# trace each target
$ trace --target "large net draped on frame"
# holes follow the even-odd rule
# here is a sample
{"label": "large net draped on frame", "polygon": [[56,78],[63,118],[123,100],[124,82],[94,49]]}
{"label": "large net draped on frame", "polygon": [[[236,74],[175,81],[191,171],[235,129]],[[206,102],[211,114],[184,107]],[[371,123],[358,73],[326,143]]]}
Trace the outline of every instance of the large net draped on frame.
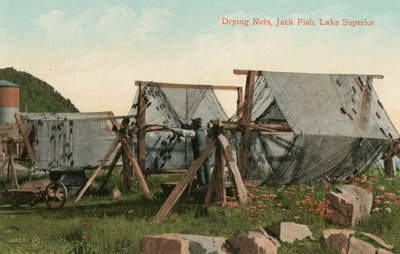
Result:
{"label": "large net draped on frame", "polygon": [[[261,135],[251,134],[251,140],[246,179],[263,179],[268,184],[302,184],[334,177],[343,178],[362,171],[367,168],[378,158],[389,143],[391,138],[399,138],[399,135],[386,113],[373,88],[371,76],[362,75],[317,74],[271,72],[262,72],[255,81],[254,94],[254,101],[252,109],[252,121],[261,122],[266,120],[287,121],[294,133],[293,135]],[[230,119],[236,121],[237,114]]]}
{"label": "large net draped on frame", "polygon": [[[111,122],[107,120],[108,112],[102,113],[21,113],[21,116],[31,124],[35,130],[35,145],[34,143],[36,167],[46,169],[57,167],[73,167],[93,168],[99,165],[110,146],[115,138],[115,133],[106,129],[107,125]],[[110,159],[106,164],[110,165]]]}
{"label": "large net draped on frame", "polygon": [[[207,128],[207,123],[212,119],[218,119],[225,120],[228,118],[217,98],[212,88],[203,89],[166,88],[157,86],[157,82],[145,88],[146,116],[146,125],[162,125],[174,128],[180,128],[182,123],[186,124],[190,124],[192,118],[201,118],[202,122],[203,128]],[[171,132],[160,131],[146,132],[146,172],[153,173],[163,169],[188,169],[193,162],[193,156],[190,139],[183,139]],[[138,91],[134,99],[133,105],[129,113],[131,115],[137,114],[138,103]],[[229,138],[233,147],[236,147],[237,143],[236,136],[229,134]],[[211,156],[209,162],[211,168],[213,164],[213,156]],[[132,146],[136,147],[135,138]]]}

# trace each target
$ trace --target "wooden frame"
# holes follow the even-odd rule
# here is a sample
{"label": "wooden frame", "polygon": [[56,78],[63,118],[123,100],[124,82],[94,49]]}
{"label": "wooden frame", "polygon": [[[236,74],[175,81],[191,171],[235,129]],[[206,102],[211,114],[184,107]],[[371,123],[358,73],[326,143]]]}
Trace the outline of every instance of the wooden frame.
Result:
{"label": "wooden frame", "polygon": [[204,204],[209,206],[211,199],[213,190],[215,187],[216,193],[216,203],[223,205],[226,203],[226,199],[224,163],[223,164],[224,158],[233,177],[234,175],[233,182],[238,192],[238,201],[242,203],[246,202],[247,196],[246,190],[244,184],[237,167],[228,141],[224,135],[218,131],[214,131],[214,136],[209,141],[201,155],[195,160],[182,180],[178,183],[162,206],[153,220],[153,222],[158,223],[162,221],[176,203],[188,184],[194,179],[197,171],[205,161],[212,153],[215,148],[216,150],[216,154],[215,165],[207,191]]}
{"label": "wooden frame", "polygon": [[121,155],[121,154],[125,153],[127,158],[132,165],[132,169],[139,181],[139,183],[147,199],[151,200],[153,199],[146,182],[143,176],[142,171],[139,166],[133,154],[133,152],[125,136],[121,135],[119,131],[125,129],[128,121],[124,121],[126,118],[122,121],[123,126],[121,127],[117,122],[112,112],[109,113],[109,118],[112,123],[116,128],[116,137],[100,164],[93,174],[84,187],[80,192],[75,200],[75,203],[78,202],[91,184],[113,152],[120,143],[121,147],[114,157],[106,176],[100,188],[104,187],[114,168],[116,163]]}
{"label": "wooden frame", "polygon": [[245,98],[244,100],[245,102],[243,106],[243,111],[240,120],[244,127],[241,133],[239,148],[239,167],[242,178],[245,179],[246,175],[247,169],[248,154],[250,146],[250,126],[252,122],[252,112],[254,92],[254,87],[255,77],[261,72],[257,71],[253,71],[249,70],[248,71],[242,70],[234,70],[233,73],[237,75],[247,75],[246,80]]}
{"label": "wooden frame", "polygon": [[146,131],[153,131],[166,130],[164,126],[146,125],[146,106],[145,91],[146,87],[159,87],[164,88],[187,89],[209,89],[218,90],[233,91],[237,91],[238,96],[237,105],[237,112],[242,107],[243,103],[243,91],[242,87],[234,86],[225,86],[190,84],[184,84],[170,83],[147,81],[135,81],[135,85],[138,86],[138,108],[136,118],[136,127],[138,132],[137,149],[139,167],[143,170],[143,173],[146,173]]}

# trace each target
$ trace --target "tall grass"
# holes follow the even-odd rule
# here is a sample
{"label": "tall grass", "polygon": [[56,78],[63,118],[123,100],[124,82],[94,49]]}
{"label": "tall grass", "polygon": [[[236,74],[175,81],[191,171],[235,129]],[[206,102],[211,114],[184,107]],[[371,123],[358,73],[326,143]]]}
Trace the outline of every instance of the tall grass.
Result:
{"label": "tall grass", "polygon": [[[88,193],[76,205],[71,198],[62,209],[54,212],[48,210],[43,203],[31,207],[23,205],[15,211],[8,205],[0,205],[0,253],[140,253],[140,242],[144,236],[172,232],[229,237],[258,226],[265,227],[270,234],[277,236],[280,222],[291,221],[309,225],[316,240],[297,241],[293,244],[283,244],[278,253],[340,253],[329,248],[322,239],[322,230],[328,228],[339,228],[339,226],[327,222],[324,218],[327,212],[324,196],[327,192],[335,189],[344,183],[318,183],[308,186],[263,186],[249,190],[250,201],[240,206],[233,198],[229,198],[228,206],[212,206],[205,208],[189,197],[183,196],[161,224],[153,224],[152,220],[166,198],[160,187],[160,183],[180,179],[183,175],[156,175],[146,178],[154,198],[152,202],[145,199],[136,181],[133,185],[133,193],[128,195],[122,181],[122,177],[118,171],[112,177],[103,193],[99,193],[98,189],[102,176],[98,177]],[[378,212],[372,214],[352,229],[376,234],[388,242],[395,245],[395,252],[400,254],[400,228],[399,187],[400,176],[393,181],[388,180],[375,169],[367,172],[365,177],[354,178],[351,183],[367,188],[371,188],[376,196],[384,196],[386,192],[398,195],[395,199],[383,199],[380,204],[374,203],[373,209],[378,208]],[[117,185],[123,193],[122,199],[112,199],[111,191]],[[383,201],[391,201],[385,205]]]}

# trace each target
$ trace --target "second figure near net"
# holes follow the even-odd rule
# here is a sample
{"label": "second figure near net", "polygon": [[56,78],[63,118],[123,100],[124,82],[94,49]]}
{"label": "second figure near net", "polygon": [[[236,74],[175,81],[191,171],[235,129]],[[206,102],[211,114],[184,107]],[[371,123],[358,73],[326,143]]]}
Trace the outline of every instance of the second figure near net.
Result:
{"label": "second figure near net", "polygon": [[[181,128],[171,128],[172,131],[183,138],[190,138],[191,140],[193,155],[193,159],[196,160],[200,156],[204,149],[206,144],[206,140],[207,134],[206,130],[202,126],[202,118],[193,118],[190,125],[184,124],[181,125]],[[199,186],[206,185],[210,182],[210,169],[208,163],[208,158],[206,160],[197,172],[197,178]]]}

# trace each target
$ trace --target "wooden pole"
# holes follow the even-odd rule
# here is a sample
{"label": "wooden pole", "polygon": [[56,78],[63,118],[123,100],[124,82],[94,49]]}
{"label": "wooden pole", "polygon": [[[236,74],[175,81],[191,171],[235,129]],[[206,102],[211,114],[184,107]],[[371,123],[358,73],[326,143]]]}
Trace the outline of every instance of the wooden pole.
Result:
{"label": "wooden pole", "polygon": [[243,113],[243,91],[242,87],[238,87],[237,90],[238,94],[237,107],[237,121],[240,121],[242,119]]}
{"label": "wooden pole", "polygon": [[208,186],[207,191],[204,202],[204,205],[207,206],[210,204],[212,196],[212,193],[214,188],[216,176],[216,170],[214,169],[211,176],[210,182]]}
{"label": "wooden pole", "polygon": [[394,168],[393,159],[391,155],[389,155],[384,158],[384,166],[385,172],[387,177],[391,179],[394,179],[395,173]]}
{"label": "wooden pole", "polygon": [[107,183],[109,178],[111,175],[116,165],[116,164],[121,156],[121,155],[123,151],[123,147],[120,147],[118,151],[115,155],[106,175],[100,187],[100,190],[102,190]]}
{"label": "wooden pole", "polygon": [[138,131],[138,138],[137,147],[138,155],[137,153],[138,159],[138,163],[140,168],[144,173],[146,170],[146,115],[145,86],[143,86],[141,82],[139,82],[138,105],[137,119]]}
{"label": "wooden pole", "polygon": [[222,150],[219,143],[216,144],[215,159],[215,163],[214,170],[216,170],[215,186],[216,192],[216,198],[215,202],[220,204],[222,205],[226,204],[226,200],[225,179],[224,162]]}
{"label": "wooden pole", "polygon": [[33,166],[35,166],[35,156],[30,142],[29,141],[27,130],[26,131],[25,127],[22,122],[20,115],[16,112],[15,115],[16,121],[24,141],[26,147],[28,152],[28,154]]}
{"label": "wooden pole", "polygon": [[238,201],[244,203],[242,202],[246,202],[247,196],[246,190],[240,173],[238,168],[235,162],[233,154],[228,141],[226,137],[222,134],[221,133],[218,137],[218,142],[222,151],[227,165],[229,170],[232,172],[233,177],[232,181],[234,184],[237,190],[238,196]]}
{"label": "wooden pole", "polygon": [[253,71],[249,71],[247,75],[245,95],[245,100],[243,108],[243,113],[242,122],[244,126],[243,130],[241,133],[240,143],[239,165],[240,172],[243,180],[245,179],[247,170],[248,154],[250,145],[250,128],[252,117],[253,98],[254,94],[254,83],[257,72]]}
{"label": "wooden pole", "polygon": [[139,165],[134,156],[131,148],[125,138],[120,137],[118,133],[119,140],[121,141],[125,152],[128,158],[132,164],[134,172],[139,181],[139,183],[145,195],[148,200],[153,200],[152,196],[149,190],[146,182],[144,178],[141,170]]}
{"label": "wooden pole", "polygon": [[10,157],[10,163],[14,179],[14,182],[17,189],[19,189],[18,179],[17,176],[14,163],[13,154],[11,154]]}
{"label": "wooden pole", "polygon": [[206,146],[203,152],[193,163],[188,170],[188,171],[184,177],[175,187],[162,206],[153,220],[153,222],[158,223],[162,221],[165,216],[166,216],[182,194],[186,187],[189,183],[195,176],[197,171],[214,149],[216,144],[216,138],[212,138]]}
{"label": "wooden pole", "polygon": [[118,145],[119,144],[119,140],[120,139],[116,138],[111,145],[108,151],[104,157],[100,164],[91,177],[87,182],[83,189],[82,189],[77,197],[74,202],[78,202],[86,191],[89,186],[90,186],[94,179],[98,174],[101,170],[104,165],[107,161],[109,157],[110,157],[112,153]]}
{"label": "wooden pole", "polygon": [[227,90],[234,91],[239,87],[235,86],[231,86],[213,85],[192,84],[187,84],[167,83],[163,82],[143,81],[136,81],[135,84],[137,86],[141,85],[144,87],[148,87],[146,86],[152,87],[167,88],[188,89],[203,89],[222,90]]}

